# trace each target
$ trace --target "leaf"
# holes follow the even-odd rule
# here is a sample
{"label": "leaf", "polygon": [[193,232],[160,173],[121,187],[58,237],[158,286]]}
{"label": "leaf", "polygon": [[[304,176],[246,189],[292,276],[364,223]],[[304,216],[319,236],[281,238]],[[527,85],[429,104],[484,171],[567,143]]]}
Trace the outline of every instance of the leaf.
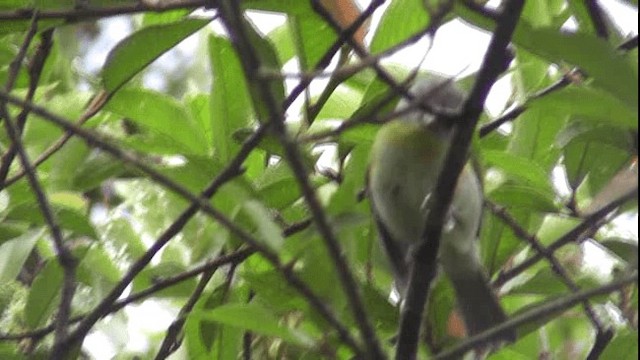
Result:
{"label": "leaf", "polygon": [[29,231],[18,237],[4,242],[0,246],[0,284],[2,284],[15,279],[18,275],[36,243],[42,236],[44,232],[43,229]]}
{"label": "leaf", "polygon": [[530,209],[532,211],[549,212],[553,212],[557,210],[552,193],[544,192],[537,188],[525,185],[520,185],[506,184],[499,187],[488,194],[489,199],[497,203],[507,207],[521,207]]}
{"label": "leaf", "polygon": [[[544,27],[535,27],[526,20],[520,20],[512,40],[519,46],[549,61],[559,65],[564,62],[579,67],[594,79],[594,85],[614,95],[622,103],[637,113],[638,105],[638,73],[632,63],[624,58],[612,45],[592,34],[582,32],[574,33],[566,33],[554,28]],[[493,31],[495,26],[493,21],[463,6],[457,4],[454,8],[456,13],[472,24],[489,31]]]}
{"label": "leaf", "polygon": [[371,43],[371,49],[372,53],[378,53],[383,51],[406,40],[413,35],[426,28],[430,20],[429,14],[425,8],[423,0],[397,0],[392,2],[386,10],[381,19]]}
{"label": "leaf", "polygon": [[207,154],[207,146],[203,135],[188,109],[172,97],[153,91],[135,88],[120,89],[109,101],[105,106],[105,109],[127,118],[164,140],[163,146],[170,152],[186,154]]}
{"label": "leaf", "polygon": [[307,348],[313,347],[314,343],[313,339],[301,330],[289,328],[281,325],[279,320],[271,312],[257,304],[252,303],[250,304],[226,304],[205,312],[200,312],[194,313],[189,316],[199,319],[215,321],[219,323],[244,329],[263,335],[276,337],[293,344]]}
{"label": "leaf", "polygon": [[250,200],[243,203],[242,211],[248,216],[250,220],[256,227],[259,235],[259,239],[269,246],[272,250],[278,250],[282,247],[284,240],[281,230],[274,222],[272,219],[272,214],[259,202],[254,200]]}
{"label": "leaf", "polygon": [[222,163],[226,163],[237,151],[239,144],[233,140],[232,134],[239,129],[249,125],[253,116],[252,104],[241,64],[230,42],[222,37],[211,35],[208,42],[209,55],[213,79],[210,103],[210,117],[214,154]]}
{"label": "leaf", "polygon": [[[80,210],[68,207],[52,204],[56,220],[63,229],[72,231],[79,235],[84,235],[94,239],[98,238],[97,234],[93,226],[86,215]],[[45,225],[45,221],[37,204],[33,203],[26,203],[14,207],[6,217],[13,220],[25,221],[37,225]]]}
{"label": "leaf", "polygon": [[548,60],[557,64],[565,62],[578,67],[586,72],[594,81],[594,85],[616,96],[623,104],[637,112],[638,106],[638,75],[630,64],[614,47],[604,40],[594,35],[580,32],[576,33],[565,33],[549,28],[527,28],[522,26],[515,37],[516,43],[530,51],[543,57]]}
{"label": "leaf", "polygon": [[60,290],[62,286],[63,275],[60,266],[56,260],[53,259],[48,261],[42,270],[38,274],[33,282],[26,301],[24,313],[25,322],[29,329],[33,329],[43,325],[53,312],[57,304]]}
{"label": "leaf", "polygon": [[108,55],[101,73],[104,87],[109,92],[114,92],[158,57],[201,28],[208,24],[211,20],[195,19],[187,19],[175,23],[149,26],[130,35],[115,46]]}
{"label": "leaf", "polygon": [[95,152],[90,154],[80,166],[75,169],[72,184],[77,191],[85,191],[93,189],[99,186],[106,180],[115,178],[124,173],[126,169],[122,162],[102,152]]}
{"label": "leaf", "polygon": [[497,167],[509,175],[519,179],[525,180],[527,184],[549,193],[553,190],[548,175],[543,168],[533,161],[527,158],[519,156],[502,151],[484,151],[482,154],[482,158],[487,162]]}
{"label": "leaf", "polygon": [[599,243],[612,253],[629,264],[637,266],[638,260],[638,243],[632,240],[621,238],[615,237],[611,237],[599,241]]}
{"label": "leaf", "polygon": [[605,123],[628,129],[638,129],[638,118],[637,109],[634,109],[610,94],[599,89],[582,86],[577,88],[576,86],[563,89],[529,101],[529,108],[535,108],[544,111],[544,109],[551,109],[554,111],[561,111],[574,116],[583,116],[592,119],[597,119]]}
{"label": "leaf", "polygon": [[612,341],[608,345],[599,358],[603,359],[632,360],[638,358],[638,334],[637,330],[632,330],[628,328],[623,328],[617,333]]}

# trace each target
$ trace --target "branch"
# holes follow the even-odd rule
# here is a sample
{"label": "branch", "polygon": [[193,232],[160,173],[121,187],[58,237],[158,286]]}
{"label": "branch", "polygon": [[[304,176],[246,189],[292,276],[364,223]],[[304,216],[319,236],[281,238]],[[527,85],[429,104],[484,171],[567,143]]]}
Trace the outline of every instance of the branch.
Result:
{"label": "branch", "polygon": [[[583,77],[588,76],[578,68],[575,68],[563,75],[563,77],[551,85],[539,91],[526,100],[525,103],[514,108],[500,117],[486,124],[482,125],[479,131],[479,136],[483,137],[487,135],[498,128],[503,124],[514,120],[527,109],[527,103],[532,100],[545,96],[551,93],[564,88],[573,83],[576,75]],[[638,35],[637,35],[629,39],[618,45],[618,50],[625,52],[631,51],[638,46]]]}
{"label": "branch", "polygon": [[430,286],[435,274],[440,239],[444,222],[453,197],[456,181],[466,161],[474,130],[482,111],[488,93],[500,74],[507,69],[511,59],[507,49],[523,8],[524,0],[512,0],[505,3],[501,14],[473,88],[457,121],[458,126],[454,128],[452,143],[437,182],[433,195],[433,206],[428,215],[421,243],[412,255],[413,263],[409,278],[408,293],[403,307],[398,344],[396,355],[396,360],[415,359],[417,351],[421,321]]}
{"label": "branch", "polygon": [[[313,71],[318,71],[324,69],[329,65],[331,60],[340,49],[349,39],[353,39],[353,36],[360,27],[372,15],[375,10],[383,4],[384,0],[374,0],[369,5],[350,26],[341,31],[337,39],[325,53],[314,67]],[[308,87],[312,80],[312,78],[303,78],[298,85],[294,87],[283,103],[283,109],[288,109],[298,96]]]}
{"label": "branch", "polygon": [[[518,224],[517,220],[510,215],[505,208],[485,200],[485,205],[493,214],[510,228],[516,236],[524,240],[540,255],[547,259],[553,271],[572,292],[576,292],[580,290],[577,284],[572,280],[567,272],[552,252],[542,244],[536,236],[530,234]],[[583,303],[585,312],[599,334],[606,333],[605,328],[597,316],[594,309],[586,299]]]}
{"label": "branch", "polygon": [[[568,243],[576,242],[584,236],[584,233],[594,228],[603,219],[623,204],[637,196],[637,188],[623,196],[585,218],[581,223],[547,247],[547,251],[552,253]],[[514,278],[536,263],[543,258],[543,255],[536,253],[516,266],[499,274],[493,284],[494,286],[498,287],[503,285],[508,281]]]}
{"label": "branch", "polygon": [[484,332],[471,337],[458,345],[435,356],[434,360],[456,359],[459,358],[468,351],[478,346],[499,338],[503,334],[520,326],[567,310],[576,305],[590,298],[611,293],[621,289],[628,285],[638,281],[638,273],[636,271],[610,283],[605,285],[571,294],[559,299],[547,301],[534,308],[512,317],[507,321],[498,326]]}
{"label": "branch", "polygon": [[0,12],[0,21],[7,20],[24,20],[31,19],[37,11],[38,19],[60,19],[72,22],[92,19],[95,18],[115,16],[143,12],[163,12],[178,9],[186,9],[202,7],[211,2],[210,0],[163,0],[161,1],[136,1],[135,3],[99,8],[90,7],[90,6],[58,10],[42,10],[31,8]]}
{"label": "branch", "polygon": [[[107,93],[103,91],[97,94],[93,99],[79,119],[75,122],[76,126],[81,126],[94,116],[107,102],[114,93]],[[67,130],[64,134],[45,150],[34,160],[32,164],[34,168],[37,167],[48,159],[64,146],[73,135],[72,131]],[[10,176],[4,183],[0,182],[0,190],[13,184],[19,180],[25,175],[24,169]],[[23,112],[28,113],[27,108],[25,108]],[[26,101],[32,101],[28,97]]]}
{"label": "branch", "polygon": [[[41,107],[13,96],[0,89],[0,99],[19,106],[29,108],[30,111],[44,119],[72,132],[92,146],[100,149],[142,172],[152,180],[183,198],[195,204],[206,214],[216,220],[240,240],[252,247],[258,252],[278,270],[295,290],[302,294],[305,299],[338,333],[342,341],[354,350],[357,355],[361,355],[359,347],[348,331],[331,310],[294,272],[292,268],[282,263],[276,253],[265,246],[261,242],[233,223],[230,219],[210,205],[206,200],[199,197],[153,168],[118,147],[103,140],[91,131],[77,126],[61,116],[56,115]],[[74,332],[74,338],[68,337],[69,343],[80,341],[79,335],[88,331],[101,315],[97,312],[82,327],[78,326]]]}
{"label": "branch", "polygon": [[[75,270],[77,263],[70,250],[65,245],[62,233],[50,203],[33,167],[22,143],[20,130],[13,121],[6,100],[0,101],[0,117],[4,118],[4,125],[8,136],[22,165],[26,172],[29,184],[35,196],[42,215],[49,230],[56,253],[56,259],[63,271],[63,281],[55,325],[54,352],[65,339],[71,310],[71,304],[75,290]],[[10,66],[5,89],[7,93],[11,92],[28,48],[37,30],[37,15],[33,16],[30,28],[14,60]]]}
{"label": "branch", "polygon": [[298,146],[288,135],[284,123],[284,115],[281,105],[277,103],[269,82],[261,78],[257,71],[262,65],[259,55],[253,47],[246,29],[246,23],[238,3],[233,0],[220,0],[220,16],[240,57],[248,82],[256,87],[258,98],[253,100],[259,101],[265,106],[269,121],[276,135],[284,150],[285,157],[295,176],[304,198],[310,210],[317,228],[321,235],[332,259],[353,314],[360,331],[370,359],[384,359],[384,355],[365,311],[358,285],[354,278],[333,230],[309,180]]}
{"label": "branch", "polygon": [[609,31],[606,22],[606,16],[604,13],[597,0],[586,0],[585,3],[588,12],[593,26],[597,35],[604,39],[608,39],[609,35]]}
{"label": "branch", "polygon": [[176,318],[167,329],[166,335],[161,344],[155,359],[158,360],[165,359],[168,357],[178,349],[182,340],[180,337],[180,333],[183,327],[187,317],[204,291],[208,283],[218,268],[206,271],[202,275],[196,287],[186,302],[180,310]]}

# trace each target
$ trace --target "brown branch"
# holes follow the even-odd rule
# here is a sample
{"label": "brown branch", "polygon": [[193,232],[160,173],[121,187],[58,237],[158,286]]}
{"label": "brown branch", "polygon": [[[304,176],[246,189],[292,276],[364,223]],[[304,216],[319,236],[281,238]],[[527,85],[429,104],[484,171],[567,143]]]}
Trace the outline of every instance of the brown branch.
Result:
{"label": "brown branch", "polygon": [[[77,263],[71,252],[65,245],[62,233],[50,203],[33,167],[22,143],[20,131],[12,119],[8,106],[8,102],[5,98],[0,104],[0,114],[4,121],[5,130],[26,173],[29,184],[35,196],[42,215],[49,230],[56,253],[56,258],[63,272],[63,282],[58,310],[56,315],[54,347],[53,355],[57,354],[55,349],[64,342],[67,334],[67,328],[71,311],[71,304],[75,290],[75,270]],[[11,92],[28,48],[37,30],[37,15],[33,16],[30,28],[14,60],[11,64],[5,88],[6,93]]]}
{"label": "brown branch", "polygon": [[222,21],[242,62],[245,74],[249,83],[256,87],[258,99],[253,99],[265,105],[268,118],[280,143],[284,149],[285,157],[295,176],[304,198],[311,212],[317,228],[321,235],[333,261],[349,304],[359,327],[363,341],[370,359],[384,359],[383,353],[374,331],[366,314],[359,289],[346,260],[344,254],[315,193],[315,191],[309,182],[307,173],[297,144],[288,136],[284,123],[284,115],[281,105],[277,103],[269,83],[260,77],[257,70],[263,65],[246,32],[246,23],[238,3],[232,0],[221,0],[219,10]]}
{"label": "brown branch", "polygon": [[593,297],[604,295],[617,291],[628,285],[638,281],[638,274],[635,270],[634,272],[611,282],[605,285],[591,289],[585,290],[557,299],[544,302],[538,306],[513,317],[500,325],[469,338],[452,348],[441,353],[434,357],[434,360],[457,359],[468,351],[488,342],[499,338],[504,334],[522,325],[565,311],[582,302]]}
{"label": "brown branch", "polygon": [[437,184],[433,193],[433,207],[429,212],[421,242],[412,255],[412,268],[410,272],[408,291],[403,307],[396,356],[396,360],[415,359],[417,350],[422,316],[430,287],[435,274],[440,239],[444,222],[453,197],[454,188],[457,182],[451,179],[457,179],[466,161],[474,130],[482,111],[488,93],[500,74],[508,68],[511,58],[507,49],[525,3],[521,0],[512,0],[505,3],[501,14],[476,80],[469,96],[465,102],[462,112],[457,119],[458,126],[454,128],[452,144],[447,154],[443,168],[439,174]]}

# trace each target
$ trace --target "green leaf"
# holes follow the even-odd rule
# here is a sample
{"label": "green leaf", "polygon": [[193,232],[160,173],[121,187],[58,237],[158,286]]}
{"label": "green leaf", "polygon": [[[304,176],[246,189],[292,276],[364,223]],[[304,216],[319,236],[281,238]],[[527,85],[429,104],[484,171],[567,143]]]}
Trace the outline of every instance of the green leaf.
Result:
{"label": "green leaf", "polygon": [[2,284],[15,279],[18,275],[36,243],[38,239],[42,237],[44,229],[29,231],[18,237],[4,242],[0,245],[0,284]]}
{"label": "green leaf", "polygon": [[537,188],[531,186],[523,185],[505,184],[492,191],[488,195],[489,199],[497,203],[507,207],[522,207],[530,209],[531,211],[548,212],[553,212],[557,210],[554,200],[554,196],[552,193],[544,192]]}
{"label": "green leaf", "polygon": [[548,245],[557,240],[573,229],[577,225],[581,222],[577,219],[558,214],[548,214],[544,219],[536,235],[542,245]]}
{"label": "green leaf", "polygon": [[[80,210],[69,207],[53,204],[54,215],[59,224],[63,229],[72,231],[79,235],[84,235],[94,239],[98,238],[97,234],[93,226],[86,215]],[[34,203],[26,203],[14,207],[6,217],[13,220],[25,221],[35,225],[46,225],[38,205]]]}
{"label": "green leaf", "polygon": [[143,89],[127,88],[118,91],[105,106],[105,109],[127,118],[142,126],[153,134],[164,140],[163,144],[168,153],[197,154],[207,154],[207,146],[203,135],[188,109],[172,97],[153,91]]}
{"label": "green leaf", "polygon": [[250,304],[227,304],[205,312],[192,313],[189,317],[200,319],[211,320],[223,324],[248,330],[263,335],[276,337],[292,344],[308,348],[313,346],[314,342],[312,338],[299,329],[293,329],[281,325],[279,319],[266,309],[257,304],[252,303]]}
{"label": "green leaf", "polygon": [[637,267],[638,259],[638,243],[632,240],[622,238],[614,237],[610,237],[598,242],[603,246],[612,253],[629,264],[636,265]]}
{"label": "green leaf", "polygon": [[[90,247],[80,263],[80,267],[88,274],[92,276],[98,275],[113,284],[117,283],[121,277],[121,271],[107,252],[104,247],[96,244],[96,245]],[[89,282],[88,285],[94,285],[94,282]]]}
{"label": "green leaf", "polygon": [[638,125],[638,117],[637,110],[630,107],[609,93],[598,89],[583,86],[579,87],[574,86],[563,89],[535,99],[529,102],[529,107],[542,110],[547,109],[565,112],[574,116],[584,116],[591,119],[598,119],[608,124],[630,129],[637,129]]}
{"label": "green leaf", "polygon": [[31,329],[44,325],[58,304],[59,293],[62,286],[63,275],[60,266],[56,260],[53,259],[48,261],[42,270],[38,274],[34,280],[28,295],[24,311],[26,325]]}
{"label": "green leaf", "polygon": [[517,32],[516,42],[533,53],[537,54],[554,63],[559,64],[565,62],[578,67],[583,70],[593,79],[595,85],[615,96],[628,107],[637,111],[638,107],[638,74],[631,65],[614,47],[604,40],[592,34],[580,33],[565,33],[549,28],[537,28],[525,29],[524,27]]}
{"label": "green leaf", "polygon": [[631,360],[638,358],[638,334],[637,330],[633,330],[626,328],[619,331],[605,349],[599,358],[604,359]]}
{"label": "green leaf", "polygon": [[515,155],[502,151],[484,151],[482,154],[482,158],[487,162],[502,170],[507,174],[519,179],[523,180],[528,184],[537,188],[543,191],[551,193],[553,191],[548,175],[543,168],[533,161],[527,158]]}
{"label": "green leaf", "polygon": [[120,160],[113,159],[113,157],[101,152],[91,153],[80,166],[75,169],[72,184],[75,190],[80,191],[85,191],[93,189],[101,185],[105,180],[114,178],[125,172],[125,167]]}
{"label": "green leaf", "polygon": [[[243,18],[243,27],[246,32],[248,41],[255,51],[263,68],[272,71],[278,71],[282,68],[275,50],[268,38],[262,36],[256,28],[254,24],[247,19]],[[267,100],[263,98],[264,95],[258,83],[250,83],[249,88],[254,109],[260,122],[263,123],[270,120],[271,113],[269,104],[265,103]],[[273,102],[277,107],[284,102],[285,94],[284,82],[280,79],[270,79],[268,83],[269,96],[273,98]]]}
{"label": "green leaf", "polygon": [[[582,32],[574,33],[566,33],[554,28],[542,27],[536,27],[526,20],[520,20],[513,37],[513,41],[519,46],[549,61],[559,65],[566,63],[579,67],[594,79],[594,85],[614,95],[623,104],[637,112],[638,106],[638,73],[632,62],[626,59],[610,44],[592,34]],[[495,26],[493,21],[461,5],[456,5],[454,9],[463,19],[488,31],[493,31]]]}
{"label": "green leaf", "polygon": [[250,220],[256,227],[259,235],[259,239],[269,246],[272,250],[277,250],[281,248],[284,242],[281,230],[274,222],[272,219],[272,214],[260,202],[253,200],[249,200],[243,204],[242,211],[248,216]]}
{"label": "green leaf", "polygon": [[249,125],[253,116],[252,104],[241,64],[230,42],[222,37],[210,35],[208,45],[213,79],[210,103],[210,116],[214,153],[221,163],[225,163],[233,157],[239,148],[239,144],[233,139],[232,134],[239,129]]}
{"label": "green leaf", "polygon": [[383,51],[406,40],[413,35],[425,29],[429,23],[430,19],[429,14],[425,8],[423,0],[394,0],[389,6],[383,15],[381,19],[371,43],[371,52],[378,53]]}
{"label": "green leaf", "polygon": [[106,60],[101,74],[104,87],[109,92],[114,92],[158,57],[201,28],[208,24],[211,20],[195,19],[187,19],[176,23],[149,26],[132,34],[123,40],[111,50]]}

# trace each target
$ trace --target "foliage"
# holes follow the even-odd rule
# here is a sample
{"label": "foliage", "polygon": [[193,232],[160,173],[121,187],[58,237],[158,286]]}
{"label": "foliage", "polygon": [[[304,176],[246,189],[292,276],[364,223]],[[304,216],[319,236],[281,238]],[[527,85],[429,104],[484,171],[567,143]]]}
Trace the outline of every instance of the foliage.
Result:
{"label": "foliage", "polygon": [[[69,1],[12,1],[0,5],[0,241],[0,359],[76,356],[100,353],[95,342],[87,341],[76,354],[73,346],[98,333],[107,337],[116,357],[238,359],[242,353],[255,359],[349,359],[362,350],[360,333],[366,326],[352,307],[360,303],[385,353],[391,356],[400,314],[390,297],[391,276],[379,247],[366,198],[362,199],[369,148],[379,122],[389,118],[408,69],[369,60],[411,45],[415,36],[430,36],[438,26],[460,19],[475,27],[494,32],[498,11],[463,1],[393,0],[383,12],[379,27],[372,27],[371,55],[361,60],[349,49],[363,50],[363,38],[346,41],[345,32],[358,15],[337,1],[245,0],[241,4],[250,15],[233,24],[233,8],[216,11],[229,1],[159,1],[101,0],[84,5]],[[625,228],[637,218],[638,39],[626,40],[604,10],[581,1],[527,1],[512,39],[514,60],[502,79],[510,83],[510,99],[500,115],[483,113],[472,146],[473,159],[479,164],[488,203],[480,236],[482,259],[508,313],[526,318],[516,325],[519,339],[488,356],[492,359],[535,358],[573,359],[578,358],[628,359],[637,358],[637,237]],[[447,281],[441,278],[431,291],[421,354],[441,352],[466,341],[454,308],[455,297]],[[97,19],[126,13],[133,30],[112,49],[98,74],[81,73],[74,65],[103,29]],[[172,313],[172,323],[145,334],[144,351],[126,346],[136,302]],[[190,35],[198,38],[196,57],[166,72],[155,59],[172,52]],[[256,10],[285,14],[285,22],[266,34],[251,22]],[[308,92],[309,77],[327,74],[330,80]],[[297,77],[282,76],[293,60],[305,71]],[[148,88],[148,78],[163,76],[163,90]],[[561,27],[572,17],[578,28],[572,33]],[[547,305],[570,298],[579,295],[564,307],[553,308]],[[327,6],[333,25],[317,7],[317,2]],[[213,5],[214,10],[192,13],[193,8]],[[350,277],[358,291],[344,291]],[[226,32],[214,31],[212,24],[224,25]],[[249,70],[243,65],[255,60],[258,66]],[[292,105],[297,97],[304,97],[302,106]],[[13,140],[12,128],[20,133],[19,142]]]}

